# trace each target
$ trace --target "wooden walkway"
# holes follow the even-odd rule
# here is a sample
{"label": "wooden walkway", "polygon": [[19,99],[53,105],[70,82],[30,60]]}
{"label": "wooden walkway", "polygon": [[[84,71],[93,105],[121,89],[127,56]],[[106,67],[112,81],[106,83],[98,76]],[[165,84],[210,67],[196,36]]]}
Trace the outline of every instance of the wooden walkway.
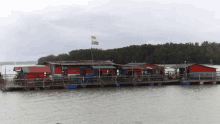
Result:
{"label": "wooden walkway", "polygon": [[[192,83],[196,83],[200,84],[200,82],[203,82],[216,83],[220,82],[220,78],[215,78],[215,80],[212,79],[208,80],[202,77],[198,80],[194,79],[194,80],[171,79],[170,78],[163,75],[159,75],[154,76],[142,76],[140,80],[136,77],[116,76],[104,76],[99,79],[99,77],[85,77],[65,78],[57,78],[53,80],[52,81],[48,79],[35,80],[19,79],[21,80],[15,79],[13,79],[4,81],[0,81],[0,88],[3,90],[14,90],[19,89],[19,90],[40,89],[51,89],[62,88],[66,88],[70,86],[75,86],[75,88],[91,86],[114,86],[135,85],[179,85],[183,82]],[[201,80],[204,79],[206,80]]]}

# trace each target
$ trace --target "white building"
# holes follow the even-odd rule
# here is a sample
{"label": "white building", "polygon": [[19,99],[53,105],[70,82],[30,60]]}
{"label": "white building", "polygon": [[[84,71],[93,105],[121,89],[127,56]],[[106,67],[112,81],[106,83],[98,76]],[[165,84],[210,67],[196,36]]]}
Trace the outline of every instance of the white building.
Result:
{"label": "white building", "polygon": [[17,73],[13,71],[14,66],[15,67],[26,66],[32,66],[37,65],[38,62],[36,61],[29,61],[23,62],[19,61],[21,62],[0,62],[0,70],[1,74],[5,74],[6,71],[6,74],[15,74]]}

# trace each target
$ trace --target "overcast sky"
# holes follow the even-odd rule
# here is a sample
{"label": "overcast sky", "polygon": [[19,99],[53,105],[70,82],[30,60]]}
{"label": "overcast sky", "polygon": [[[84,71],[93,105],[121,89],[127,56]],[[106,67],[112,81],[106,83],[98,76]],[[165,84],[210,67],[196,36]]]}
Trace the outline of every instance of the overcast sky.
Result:
{"label": "overcast sky", "polygon": [[39,58],[51,54],[57,55],[61,53],[67,53],[72,50],[81,49],[86,49],[91,48],[91,37],[92,35],[96,36],[101,45],[92,47],[96,48],[111,49],[137,44],[135,45],[148,44],[160,44],[168,42],[178,43],[195,42],[201,42],[205,41],[216,42],[220,42],[220,10],[219,5],[220,1],[214,0],[205,1],[195,0],[110,0],[40,0],[36,0],[35,2],[28,0],[6,0],[0,3],[0,37],[1,43],[0,47],[1,53],[0,61],[35,61]]}

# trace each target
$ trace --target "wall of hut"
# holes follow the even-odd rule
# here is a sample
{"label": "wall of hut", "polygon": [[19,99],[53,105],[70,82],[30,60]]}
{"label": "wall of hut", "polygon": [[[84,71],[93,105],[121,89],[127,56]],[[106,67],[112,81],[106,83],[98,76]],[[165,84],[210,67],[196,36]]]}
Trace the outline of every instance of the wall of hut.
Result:
{"label": "wall of hut", "polygon": [[216,69],[214,68],[207,67],[199,65],[195,65],[197,64],[190,66],[188,73],[189,73],[191,77],[194,76],[216,76]]}

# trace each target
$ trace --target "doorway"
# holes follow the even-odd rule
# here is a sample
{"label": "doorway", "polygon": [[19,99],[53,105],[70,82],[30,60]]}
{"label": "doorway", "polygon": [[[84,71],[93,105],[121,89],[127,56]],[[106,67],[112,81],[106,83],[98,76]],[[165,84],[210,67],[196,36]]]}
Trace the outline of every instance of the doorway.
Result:
{"label": "doorway", "polygon": [[[103,73],[101,72],[103,71],[100,71],[100,75],[101,77]],[[98,72],[98,77],[99,75],[99,70]]]}
{"label": "doorway", "polygon": [[63,75],[65,78],[68,74],[68,67],[67,66],[63,66],[62,71],[63,71]]}
{"label": "doorway", "polygon": [[86,67],[80,67],[80,76],[81,76],[85,77],[86,75]]}

